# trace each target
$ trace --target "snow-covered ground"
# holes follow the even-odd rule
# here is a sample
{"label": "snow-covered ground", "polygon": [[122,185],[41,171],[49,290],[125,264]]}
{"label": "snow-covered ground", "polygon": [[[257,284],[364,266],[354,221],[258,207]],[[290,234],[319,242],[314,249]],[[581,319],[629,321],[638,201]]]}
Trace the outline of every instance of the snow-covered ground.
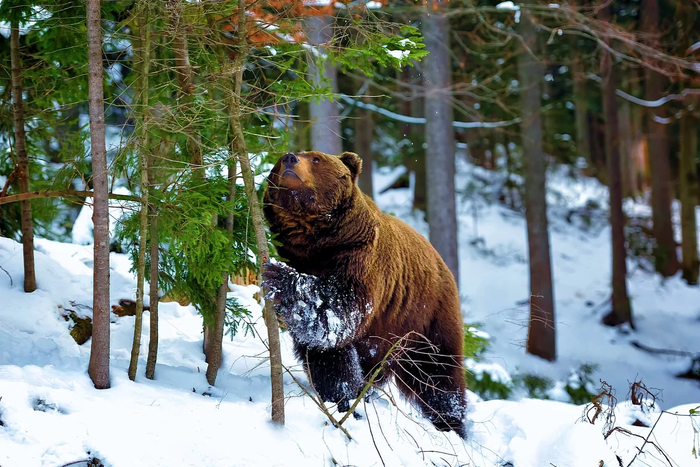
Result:
{"label": "snow-covered ground", "polygon": [[[634,465],[669,466],[659,446],[674,466],[700,465],[692,450],[698,448],[698,419],[688,414],[700,405],[699,383],[673,377],[688,368],[690,359],[644,353],[629,344],[633,339],[651,347],[698,352],[700,329],[700,289],[688,287],[677,277],[666,281],[640,270],[633,272],[629,287],[638,329],[632,332],[609,329],[599,324],[609,290],[610,256],[608,229],[589,234],[554,219],[551,236],[557,319],[558,361],[554,365],[524,355],[528,291],[524,219],[503,207],[479,203],[476,211],[473,196],[459,201],[461,284],[466,322],[479,325],[492,337],[483,365],[498,366],[512,374],[537,374],[564,382],[570,370],[586,362],[599,365],[593,376],[609,382],[623,401],[630,381],[641,378],[648,387],[663,389],[663,400],[645,412],[622,401],[615,410],[616,425],[629,431],[616,431],[606,439],[605,412],[599,416],[595,425],[582,421],[585,407],[564,402],[531,399],[482,401],[470,393],[470,433],[467,440],[438,432],[397,396],[394,406],[386,395],[359,406],[364,419],[349,418],[345,425],[352,441],[332,425],[286,374],[286,426],[277,428],[269,422],[269,369],[260,337],[242,334],[224,342],[224,363],[215,388],[207,386],[202,348],[201,319],[192,308],[173,303],[161,304],[159,361],[154,382],[143,377],[148,343],[148,319],[144,320],[140,368],[135,383],[126,377],[133,330],[133,317],[112,318],[112,389],[96,391],[86,374],[90,343],[78,347],[69,334],[69,324],[60,316],[68,310],[89,316],[92,302],[91,246],[36,240],[37,291],[26,295],[22,290],[22,248],[14,241],[0,237],[0,280],[0,466],[65,466],[97,456],[107,466],[175,466],[322,465],[395,466],[452,465],[536,467],[607,466],[629,465],[651,429],[631,425],[638,419],[652,426],[663,409],[680,415],[663,414]],[[604,202],[607,191],[593,180],[568,181],[565,177],[552,176],[551,189],[564,195],[564,204],[580,206],[590,197]],[[112,254],[111,301],[134,296],[135,284],[126,255]],[[427,235],[425,222],[410,212],[410,189],[379,194],[378,203]],[[258,288],[233,286],[231,294],[251,310],[255,330],[266,335],[258,304],[253,297]],[[288,336],[283,335],[283,361],[304,384],[306,380],[293,356]],[[463,189],[477,169],[462,163],[456,182]],[[385,187],[395,173],[379,172],[374,183]],[[484,240],[474,247],[475,236]],[[552,398],[563,392],[552,390]]]}

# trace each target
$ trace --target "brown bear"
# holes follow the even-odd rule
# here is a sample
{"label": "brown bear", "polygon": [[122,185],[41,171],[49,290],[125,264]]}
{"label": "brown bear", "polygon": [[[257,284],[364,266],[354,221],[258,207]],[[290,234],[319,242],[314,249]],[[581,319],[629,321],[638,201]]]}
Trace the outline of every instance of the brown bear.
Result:
{"label": "brown bear", "polygon": [[464,420],[466,411],[462,321],[457,287],[453,276],[439,255],[429,242],[404,222],[383,212],[355,184],[363,163],[356,154],[346,153],[336,157],[314,151],[283,155],[271,171],[264,199],[264,213],[279,244],[278,253],[288,264],[274,262],[264,265],[263,279],[276,310],[286,324],[293,339],[297,356],[304,363],[314,389],[325,402],[337,403],[340,411],[348,411],[350,401],[358,396],[365,383],[397,340],[405,336],[398,350],[391,355],[382,371],[382,382],[392,375],[403,394],[421,409],[422,413],[441,431],[453,430],[464,436]]}

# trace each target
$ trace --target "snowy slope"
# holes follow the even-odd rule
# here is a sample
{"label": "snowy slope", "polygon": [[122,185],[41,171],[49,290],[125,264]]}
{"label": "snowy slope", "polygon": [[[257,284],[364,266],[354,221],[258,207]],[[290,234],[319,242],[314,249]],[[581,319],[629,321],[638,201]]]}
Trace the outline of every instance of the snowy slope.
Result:
{"label": "snowy slope", "polygon": [[[21,244],[0,237],[0,264],[10,277],[0,270],[0,466],[60,466],[97,456],[107,466],[291,466],[323,465],[394,466],[453,465],[536,467],[545,466],[619,466],[615,453],[628,464],[644,441],[618,432],[604,441],[602,415],[596,425],[581,422],[584,407],[555,401],[522,400],[483,402],[470,393],[470,437],[464,442],[453,434],[440,434],[396,396],[396,407],[384,396],[360,406],[364,419],[349,418],[345,425],[353,440],[332,426],[290,377],[286,374],[286,427],[278,428],[269,423],[269,369],[260,337],[240,335],[224,342],[224,363],[215,388],[207,386],[202,349],[201,319],[192,308],[170,303],[161,305],[159,362],[154,382],[142,377],[148,345],[148,320],[145,314],[139,373],[134,383],[126,377],[133,329],[133,317],[112,318],[112,390],[95,391],[86,373],[90,343],[80,347],[70,338],[68,323],[60,316],[66,308],[90,316],[92,247],[37,240],[36,255],[38,290],[30,295],[22,292]],[[517,303],[527,298],[526,254],[524,221],[497,207],[482,207],[478,219],[478,231],[497,254],[484,256],[468,244],[474,228],[469,205],[460,203],[462,289],[467,322],[482,322],[493,342],[487,358],[511,371],[536,371],[562,380],[570,368],[585,360],[600,364],[597,375],[619,388],[618,398],[623,399],[627,380],[639,375],[649,384],[664,388],[664,407],[686,416],[663,415],[654,432],[654,439],[679,466],[700,465],[692,453],[697,422],[686,415],[700,404],[698,384],[674,379],[665,359],[644,355],[627,344],[631,338],[598,325],[599,311],[586,307],[584,301],[602,302],[607,292],[607,232],[583,242],[572,229],[553,232],[553,252],[558,312],[560,362],[552,365],[525,357],[517,342],[524,340],[526,309]],[[692,335],[698,335],[698,294],[674,278],[663,285],[650,276],[632,288],[639,330],[636,337],[651,346],[694,349]],[[135,284],[127,257],[112,253],[111,301],[134,296]],[[380,197],[381,206],[405,218],[425,234],[425,223],[408,215],[409,191],[393,190]],[[650,428],[629,426],[638,417],[652,424],[658,417],[658,407],[643,415],[623,403],[616,410],[618,424],[646,438]],[[260,306],[253,297],[258,288],[233,286],[231,294],[252,310],[255,329],[265,335]],[[305,385],[306,380],[292,354],[289,338],[283,334],[283,361]],[[640,465],[665,466],[662,455],[648,447]],[[462,167],[458,182],[465,183],[471,167]],[[378,175],[379,186],[389,176]]]}

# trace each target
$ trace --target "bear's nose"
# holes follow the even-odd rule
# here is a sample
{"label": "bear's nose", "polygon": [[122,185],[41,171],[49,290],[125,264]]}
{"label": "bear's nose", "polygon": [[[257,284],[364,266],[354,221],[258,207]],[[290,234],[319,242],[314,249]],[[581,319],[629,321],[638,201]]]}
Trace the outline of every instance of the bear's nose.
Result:
{"label": "bear's nose", "polygon": [[287,153],[282,157],[282,161],[284,165],[287,169],[291,168],[298,163],[299,163],[299,159],[298,158],[295,154],[291,153]]}

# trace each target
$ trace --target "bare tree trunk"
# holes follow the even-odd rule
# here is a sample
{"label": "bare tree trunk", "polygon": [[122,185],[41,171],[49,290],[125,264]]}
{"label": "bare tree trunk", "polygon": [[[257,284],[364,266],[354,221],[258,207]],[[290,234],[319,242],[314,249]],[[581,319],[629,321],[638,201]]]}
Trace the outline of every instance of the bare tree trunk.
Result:
{"label": "bare tree trunk", "polygon": [[[693,97],[689,102],[685,103],[686,108],[680,123],[680,144],[679,167],[681,214],[682,248],[682,271],[684,280],[691,285],[698,285],[700,264],[698,257],[698,246],[696,220],[696,207],[700,201],[700,189],[697,172],[698,142],[698,129],[700,125],[700,113],[698,113],[699,98]],[[694,27],[699,14],[697,6],[687,2],[677,4],[675,18],[678,24],[683,24],[682,37],[677,43],[677,48],[685,52],[697,39],[697,31]],[[685,85],[691,87],[700,82],[696,79]]]}
{"label": "bare tree trunk", "polygon": [[363,193],[367,194],[370,198],[374,198],[373,177],[373,161],[372,146],[374,127],[373,112],[365,109],[358,109],[358,114],[355,123],[355,151],[361,158],[363,162],[362,171],[358,178],[358,185]]}
{"label": "bare tree trunk", "polygon": [[[258,248],[258,259],[261,265],[268,262],[270,258],[262,211],[257,196],[253,174],[249,160],[240,118],[242,114],[241,107],[241,88],[243,80],[243,61],[247,55],[245,9],[239,10],[238,43],[238,57],[233,67],[236,74],[235,87],[232,94],[233,116],[229,121],[233,139],[233,148],[241,168],[241,174],[244,181],[245,190],[248,201]],[[266,301],[265,308],[263,314],[268,334],[268,345],[270,356],[271,378],[271,418],[273,422],[283,425],[285,423],[283,373],[279,333],[279,326],[275,312],[271,306],[271,301]]]}
{"label": "bare tree trunk", "polygon": [[[223,341],[227,299],[229,278],[229,273],[224,273],[220,287],[217,293],[216,310],[214,318],[214,325],[210,332],[209,346],[206,350],[208,364],[206,374],[207,381],[211,385],[215,384],[218,372],[223,360]],[[236,151],[238,143],[232,139],[230,143],[231,149],[231,155],[228,166],[229,192],[227,198],[230,202],[236,195]],[[240,107],[234,102],[237,98],[229,95],[228,103],[229,121],[241,119],[240,113]],[[226,229],[229,235],[233,235],[234,224],[233,211],[229,211],[226,221]],[[243,60],[239,59],[233,64],[237,67],[243,67]],[[240,86],[235,83],[232,92],[237,89],[240,93]],[[242,75],[236,72],[235,79],[242,79]]]}
{"label": "bare tree trunk", "polygon": [[89,112],[94,193],[93,217],[94,231],[93,313],[93,329],[90,359],[88,372],[97,390],[110,388],[109,366],[110,360],[110,307],[109,230],[109,189],[105,137],[101,23],[100,0],[87,0],[88,70]]}
{"label": "bare tree trunk", "polygon": [[207,358],[207,363],[206,378],[209,385],[215,385],[218,372],[223,360],[223,336],[226,308],[227,294],[229,290],[228,285],[229,276],[228,273],[223,273],[222,282],[217,292],[216,303],[216,310],[214,318],[214,325],[209,329],[210,334],[205,351]]}
{"label": "bare tree trunk", "polygon": [[[576,136],[578,156],[584,158],[588,166],[591,168],[593,163],[590,152],[590,132],[588,116],[588,105],[586,99],[584,69],[579,53],[573,57],[573,86],[575,106]],[[579,39],[575,35],[574,40]]]}
{"label": "bare tree trunk", "polygon": [[[674,275],[680,267],[677,255],[676,246],[673,234],[673,227],[671,213],[672,188],[669,147],[665,125],[654,120],[657,113],[661,118],[666,115],[662,107],[658,109],[647,109],[647,129],[649,137],[649,148],[651,172],[651,198],[654,234],[656,245],[654,251],[655,265],[657,272],[666,277]],[[649,35],[649,45],[658,47],[658,37],[659,9],[658,0],[642,0],[641,17],[641,29]],[[661,98],[664,94],[664,79],[662,75],[646,67],[645,72],[645,98],[652,101]]]}
{"label": "bare tree trunk", "polygon": [[[194,90],[194,72],[189,57],[187,31],[182,16],[182,0],[169,0],[168,5],[170,12],[169,20],[172,33],[173,52],[175,59],[175,71],[177,76],[179,87],[179,96],[182,103],[183,111],[188,111],[192,104],[192,94]],[[185,130],[187,137],[187,149],[189,153],[190,162],[194,169],[198,171],[199,176],[204,177],[203,160],[201,144],[201,137],[193,126],[188,126]]]}
{"label": "bare tree trunk", "polygon": [[[631,306],[627,292],[626,277],[627,272],[624,227],[624,217],[622,207],[622,183],[620,157],[618,111],[616,97],[616,82],[612,55],[604,50],[601,54],[603,77],[603,105],[606,122],[606,140],[607,164],[609,175],[610,212],[612,247],[612,311],[602,319],[604,324],[613,326],[629,322],[634,329]],[[611,9],[608,5],[600,9],[599,18],[603,21],[610,21]]]}
{"label": "bare tree trunk", "polygon": [[142,329],[147,239],[148,232],[149,190],[149,166],[150,159],[149,154],[150,150],[149,143],[149,104],[150,42],[148,4],[140,1],[136,8],[144,8],[139,17],[139,30],[138,51],[135,55],[135,59],[140,66],[141,70],[136,102],[140,105],[141,111],[139,144],[140,182],[141,200],[138,256],[137,263],[137,283],[135,323],[130,362],[128,370],[129,379],[134,381],[136,376],[140,348]]}
{"label": "bare tree trunk", "polygon": [[[15,142],[17,179],[20,193],[28,193],[30,189],[29,162],[26,147],[26,137],[24,125],[24,116],[21,75],[21,62],[19,48],[19,24],[16,19],[11,25],[11,71]],[[31,206],[31,201],[25,199],[21,204],[21,222],[23,253],[24,281],[24,292],[30,293],[36,290],[35,262],[34,257],[33,222]]]}
{"label": "bare tree trunk", "polygon": [[646,193],[650,185],[650,179],[648,159],[647,142],[643,129],[643,109],[635,106],[631,108],[632,146],[632,155],[634,170],[635,185],[637,186],[638,193],[642,194]]}
{"label": "bare tree trunk", "polygon": [[[149,303],[150,307],[149,314],[150,321],[149,348],[146,369],[146,378],[154,380],[159,341],[159,317],[158,313],[159,297],[158,291],[159,269],[159,244],[158,221],[158,212],[152,201],[149,211],[150,251],[150,298]],[[148,179],[150,187],[154,187],[156,182],[155,175],[154,161],[152,159],[149,164],[149,170]],[[152,156],[151,151],[147,155]]]}
{"label": "bare tree trunk", "polygon": [[523,12],[517,29],[527,47],[520,51],[518,62],[518,70],[521,89],[520,98],[522,113],[521,131],[522,135],[525,187],[525,201],[529,257],[530,283],[530,316],[526,352],[553,362],[556,358],[556,345],[554,305],[546,201],[546,158],[542,147],[541,106],[541,94],[540,83],[543,77],[543,66],[532,56],[538,52],[537,38],[534,24],[528,13]]}
{"label": "bare tree trunk", "polygon": [[[311,149],[329,154],[339,155],[343,152],[342,145],[339,112],[337,103],[330,100],[322,100],[314,99],[309,104],[311,124]],[[311,45],[319,46],[331,42],[334,34],[334,18],[330,16],[313,16],[309,15],[305,19],[304,29]],[[329,60],[324,63],[321,70],[311,55],[308,61],[308,72],[311,82],[316,86],[320,86],[323,80],[330,82],[332,92],[337,92],[337,70]],[[317,47],[319,54],[324,54],[324,47]]]}
{"label": "bare tree trunk", "polygon": [[452,125],[453,113],[450,99],[451,65],[449,43],[449,22],[446,13],[447,0],[428,0],[426,10],[422,19],[423,32],[426,46],[430,53],[424,61],[424,72],[426,95],[425,101],[427,156],[426,166],[429,234],[430,240],[454,276],[459,285],[459,271],[455,187],[455,139]]}
{"label": "bare tree trunk", "polygon": [[[426,160],[426,151],[423,145],[425,138],[425,129],[418,125],[410,125],[410,132],[411,140],[414,145],[412,152],[412,159],[409,164],[408,168],[414,172],[413,210],[419,210],[426,211],[427,205]],[[415,87],[423,85],[423,80],[421,64],[417,63],[413,66],[408,68],[409,78],[409,83],[413,85],[412,94],[412,98],[410,102],[410,115],[414,117],[423,118],[425,111],[425,104],[424,99],[420,94],[420,90]]]}
{"label": "bare tree trunk", "polygon": [[[634,138],[632,130],[631,105],[628,100],[622,100],[618,106],[619,136],[620,168],[622,177],[622,191],[623,197],[635,197],[638,193],[636,170],[633,156]],[[609,155],[609,147],[607,150]]]}
{"label": "bare tree trunk", "polygon": [[309,140],[309,122],[310,118],[309,113],[309,103],[300,101],[297,101],[295,107],[295,111],[298,117],[293,121],[293,125],[295,137],[295,144],[299,151],[303,151],[310,150],[311,148]]}
{"label": "bare tree trunk", "polygon": [[700,264],[698,257],[698,249],[695,208],[700,200],[700,190],[698,183],[696,158],[698,154],[698,128],[700,124],[700,120],[689,111],[681,118],[681,129],[680,140],[681,144],[680,163],[680,193],[682,210],[681,215],[682,241],[682,259],[683,277],[689,284],[694,285],[698,284],[698,280]]}

